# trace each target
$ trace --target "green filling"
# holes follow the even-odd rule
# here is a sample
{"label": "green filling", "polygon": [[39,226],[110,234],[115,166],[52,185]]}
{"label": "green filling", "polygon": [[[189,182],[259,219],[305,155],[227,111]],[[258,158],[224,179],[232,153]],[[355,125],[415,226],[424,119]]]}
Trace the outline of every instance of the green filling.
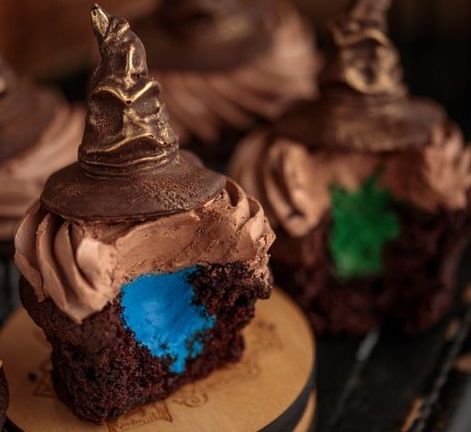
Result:
{"label": "green filling", "polygon": [[330,236],[330,250],[334,263],[336,276],[343,278],[347,278],[380,275],[383,269],[383,248],[388,242],[398,238],[400,231],[399,221],[392,209],[392,198],[389,191],[378,188],[376,176],[372,176],[363,183],[359,190],[351,192],[341,187],[335,186],[331,188],[332,228]]}

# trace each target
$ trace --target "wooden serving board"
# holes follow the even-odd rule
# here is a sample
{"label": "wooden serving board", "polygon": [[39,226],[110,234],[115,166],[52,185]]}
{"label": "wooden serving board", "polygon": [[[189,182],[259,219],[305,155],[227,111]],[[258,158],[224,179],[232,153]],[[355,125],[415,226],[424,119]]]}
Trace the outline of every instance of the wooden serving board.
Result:
{"label": "wooden serving board", "polygon": [[7,413],[10,422],[23,432],[156,432],[205,432],[212,431],[253,432],[260,431],[267,432],[308,431],[315,413],[315,401],[312,389],[315,349],[312,333],[308,324],[299,309],[281,291],[275,291],[271,300],[258,302],[256,317],[245,333],[247,347],[241,362],[217,371],[204,380],[187,385],[167,399],[141,408],[121,417],[118,421],[97,426],[79,420],[56,398],[50,382],[50,348],[41,330],[31,320],[23,308],[12,315],[0,332],[0,357],[4,359],[5,371],[10,387],[10,407]]}

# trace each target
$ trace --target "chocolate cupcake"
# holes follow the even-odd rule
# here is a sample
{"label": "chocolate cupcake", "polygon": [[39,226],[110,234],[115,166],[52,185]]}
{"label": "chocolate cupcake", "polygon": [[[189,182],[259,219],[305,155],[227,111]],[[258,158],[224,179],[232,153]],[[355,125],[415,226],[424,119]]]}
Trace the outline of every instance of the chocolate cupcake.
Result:
{"label": "chocolate cupcake", "polygon": [[347,12],[328,26],[330,39],[325,70],[321,78],[321,97],[319,101],[304,104],[284,115],[273,127],[256,132],[241,143],[232,161],[230,172],[246,189],[260,200],[277,234],[272,261],[275,278],[296,297],[319,332],[361,334],[378,325],[387,317],[399,322],[409,332],[423,331],[436,323],[449,309],[453,299],[454,272],[463,246],[469,236],[469,192],[471,184],[471,155],[457,126],[448,119],[444,110],[434,102],[409,95],[403,80],[398,53],[387,35],[386,12],[391,4],[389,0],[358,0],[352,2]]}
{"label": "chocolate cupcake", "polygon": [[283,0],[268,1],[264,0],[174,0],[163,2],[153,15],[138,23],[139,33],[147,47],[149,64],[163,84],[165,100],[173,126],[182,143],[191,146],[207,159],[215,160],[223,158],[231,152],[238,137],[259,122],[273,119],[282,113],[295,101],[313,98],[317,92],[315,80],[318,64],[313,35],[291,3]]}
{"label": "chocolate cupcake", "polygon": [[[12,274],[13,240],[17,224],[31,204],[39,198],[45,182],[50,174],[73,161],[83,132],[84,115],[80,109],[70,107],[59,94],[52,90],[36,86],[23,79],[16,77],[8,65],[0,59],[0,181],[1,185],[0,192],[0,272],[2,280],[0,287],[9,288],[12,284]],[[9,300],[2,299],[4,292],[0,294],[0,317],[3,312],[2,308]]]}
{"label": "chocolate cupcake", "polygon": [[6,412],[8,407],[9,399],[9,395],[8,388],[5,376],[3,369],[3,364],[0,359],[0,431],[1,431],[5,422],[6,416]]}
{"label": "chocolate cupcake", "polygon": [[53,380],[58,397],[79,417],[96,423],[113,419],[137,406],[166,397],[182,385],[207,375],[224,364],[239,360],[243,349],[241,331],[253,317],[255,300],[268,298],[271,290],[267,251],[274,238],[260,205],[231,180],[204,168],[194,155],[179,150],[177,138],[168,122],[165,106],[160,102],[160,85],[148,75],[144,46],[123,19],[111,16],[95,5],[91,13],[93,27],[102,57],[92,81],[87,120],[78,162],[50,176],[39,202],[30,210],[19,228],[16,239],[16,262],[22,274],[20,287],[23,304],[33,319],[44,331],[52,346]]}

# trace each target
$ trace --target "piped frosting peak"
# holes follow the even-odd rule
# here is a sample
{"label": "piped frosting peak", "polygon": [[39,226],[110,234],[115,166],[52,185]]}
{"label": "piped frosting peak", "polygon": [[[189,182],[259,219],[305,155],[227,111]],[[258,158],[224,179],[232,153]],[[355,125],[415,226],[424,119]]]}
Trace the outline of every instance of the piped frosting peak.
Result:
{"label": "piped frosting peak", "polygon": [[149,77],[144,46],[137,36],[131,30],[128,22],[123,19],[111,16],[98,6],[94,5],[91,12],[92,25],[100,50],[102,58],[92,80],[92,89],[89,99],[89,107],[84,138],[79,153],[79,159],[85,169],[93,174],[102,175],[106,173],[121,175],[127,171],[159,166],[168,162],[175,157],[178,146],[176,137],[168,122],[166,111],[160,99],[161,88],[156,80]]}
{"label": "piped frosting peak", "polygon": [[326,69],[323,75],[323,82],[328,92],[332,88],[354,92],[361,95],[394,98],[404,96],[407,92],[403,80],[403,73],[398,52],[387,35],[387,24],[386,15],[392,0],[354,0],[345,14],[332,22],[328,27],[331,48],[328,54],[328,61]]}

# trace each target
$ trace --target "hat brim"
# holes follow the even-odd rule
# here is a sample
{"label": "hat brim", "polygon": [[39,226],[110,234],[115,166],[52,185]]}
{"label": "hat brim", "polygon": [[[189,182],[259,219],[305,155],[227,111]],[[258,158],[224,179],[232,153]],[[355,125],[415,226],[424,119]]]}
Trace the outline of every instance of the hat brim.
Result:
{"label": "hat brim", "polygon": [[377,153],[418,148],[430,144],[433,132],[437,126],[445,123],[447,118],[446,113],[442,107],[433,101],[419,98],[402,98],[393,102],[376,104],[356,103],[347,100],[342,102],[326,100],[301,105],[283,117],[275,128],[275,133],[303,143],[316,150],[345,150]]}
{"label": "hat brim", "polygon": [[47,181],[41,200],[46,209],[53,213],[72,220],[101,220],[115,222],[149,218],[172,214],[196,208],[204,204],[225,187],[226,177],[195,164],[193,156],[182,152],[175,160],[162,168],[142,172],[132,176],[114,177],[94,177],[81,168],[79,163],[72,164],[53,174]]}

